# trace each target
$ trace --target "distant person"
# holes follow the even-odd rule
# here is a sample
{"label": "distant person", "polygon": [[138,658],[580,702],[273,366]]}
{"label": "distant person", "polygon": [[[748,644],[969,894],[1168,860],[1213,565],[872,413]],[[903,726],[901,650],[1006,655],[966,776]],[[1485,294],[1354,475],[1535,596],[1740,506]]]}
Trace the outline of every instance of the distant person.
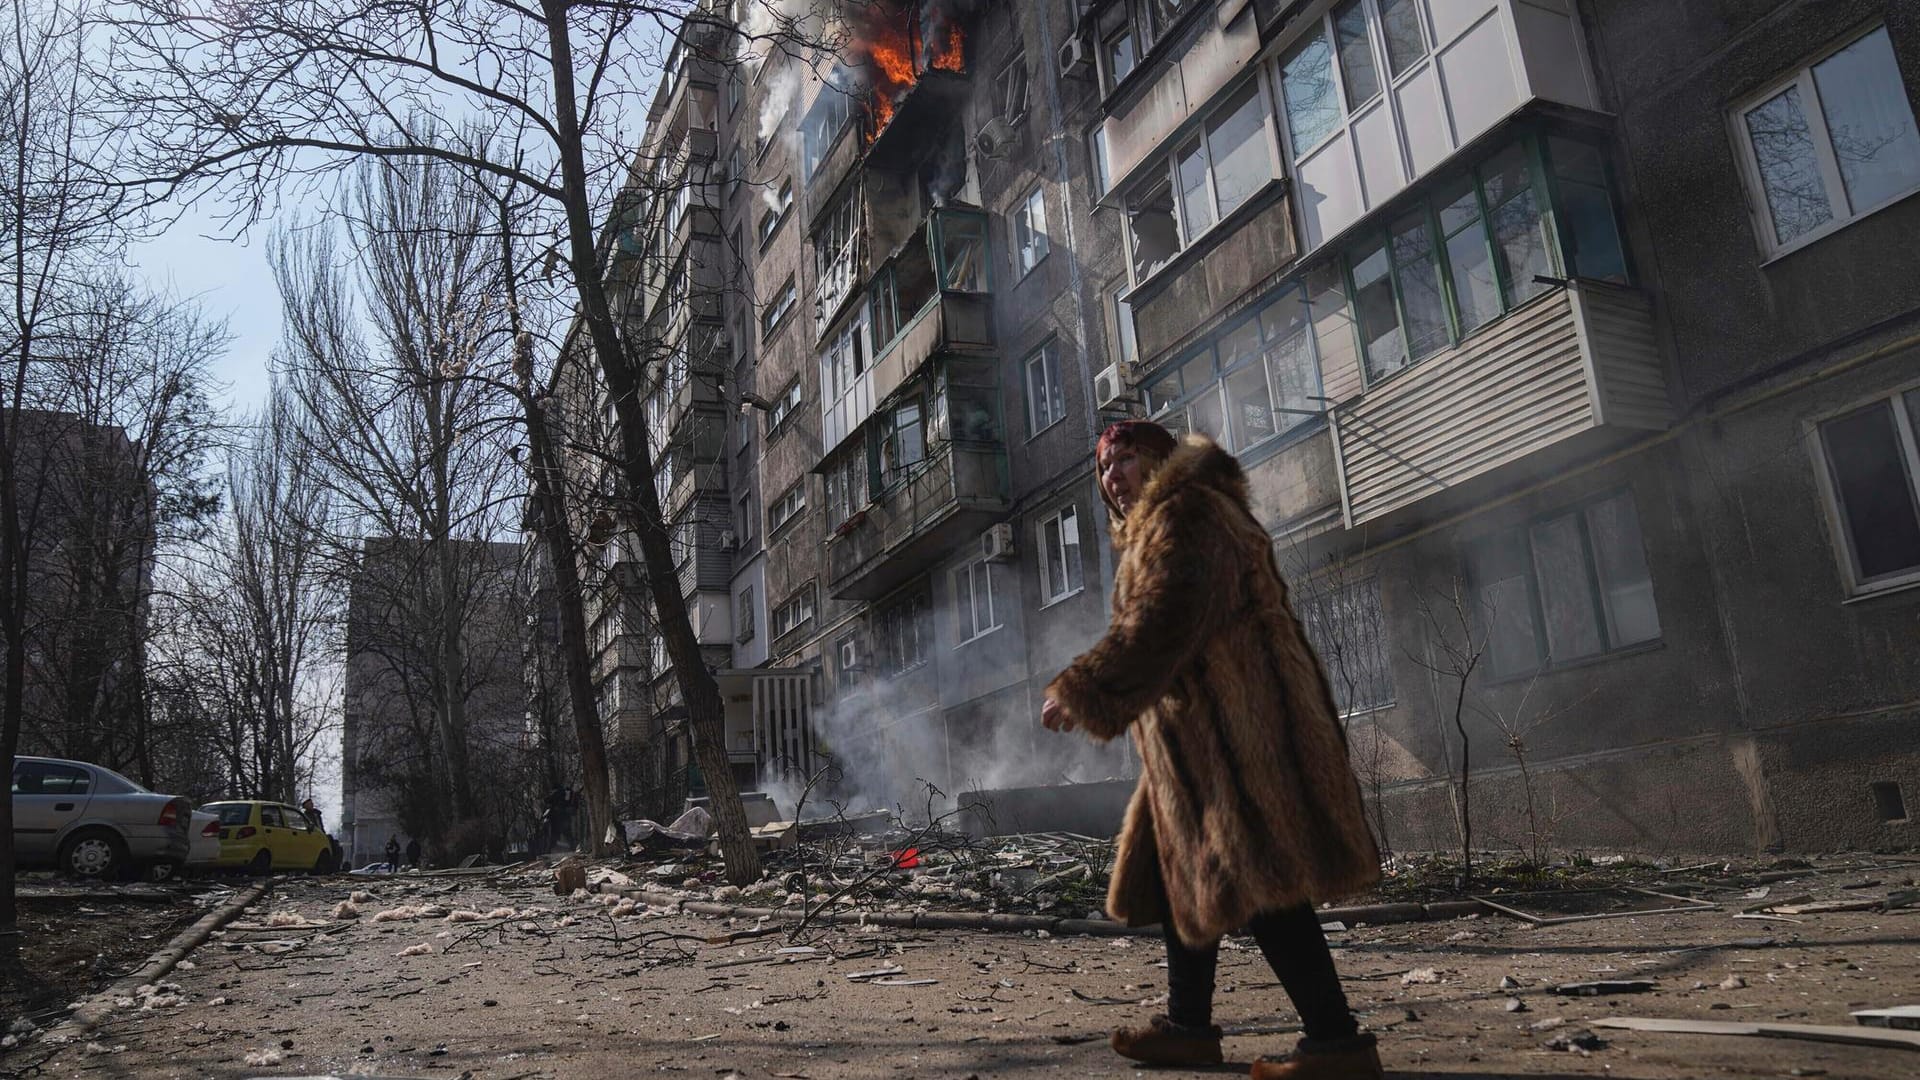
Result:
{"label": "distant person", "polygon": [[317,831],[325,832],[322,812],[309,797],[303,801],[301,808],[302,812],[313,828]]}
{"label": "distant person", "polygon": [[549,850],[560,846],[560,836],[566,836],[566,847],[570,849],[577,845],[572,823],[573,794],[566,784],[557,784],[545,801],[545,813],[547,820],[547,843]]}
{"label": "distant person", "polygon": [[1380,865],[1326,675],[1293,610],[1273,555],[1272,538],[1250,509],[1247,480],[1238,461],[1204,436],[1179,440],[1157,423],[1133,420],[1108,427],[1096,447],[1096,467],[1117,560],[1110,629],[1047,687],[1041,720],[1050,731],[1082,731],[1102,741],[1130,733],[1143,767],[1114,855],[1106,908],[1125,925],[1163,925],[1169,989],[1165,1013],[1112,1034],[1119,1055],[1150,1064],[1195,1067],[1222,1063],[1222,1030],[1211,1022],[1217,957],[1221,936],[1244,926],[1274,970],[1301,1020],[1304,1035],[1293,1055],[1253,1063],[1251,1080],[1381,1080],[1375,1035],[1358,1030],[1312,902],[1362,891],[1380,879]]}
{"label": "distant person", "polygon": [[387,863],[390,870],[397,870],[401,853],[401,846],[395,835],[391,834],[384,848]]}
{"label": "distant person", "polygon": [[419,841],[411,837],[405,848],[405,856],[407,864],[410,868],[419,869],[422,851]]}

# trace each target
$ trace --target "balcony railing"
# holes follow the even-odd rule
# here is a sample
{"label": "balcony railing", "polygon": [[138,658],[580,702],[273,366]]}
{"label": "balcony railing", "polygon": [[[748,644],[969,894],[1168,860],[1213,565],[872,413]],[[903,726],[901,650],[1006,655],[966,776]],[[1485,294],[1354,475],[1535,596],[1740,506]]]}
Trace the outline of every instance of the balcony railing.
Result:
{"label": "balcony railing", "polygon": [[677,518],[698,495],[716,492],[723,492],[726,486],[724,465],[717,463],[693,465],[677,476],[669,491],[665,512],[669,518]]}
{"label": "balcony railing", "polygon": [[1551,464],[1553,453],[1574,454],[1618,442],[1624,432],[1662,430],[1672,422],[1668,390],[1646,296],[1631,288],[1584,281],[1542,295],[1465,341],[1398,374],[1332,412],[1347,528],[1388,515],[1444,490],[1525,460],[1529,469]]}
{"label": "balcony railing", "polygon": [[1006,452],[998,447],[971,447],[949,443],[935,449],[935,454],[852,518],[828,544],[829,594],[840,599],[870,600],[883,595],[963,539],[975,536],[1008,509]]}

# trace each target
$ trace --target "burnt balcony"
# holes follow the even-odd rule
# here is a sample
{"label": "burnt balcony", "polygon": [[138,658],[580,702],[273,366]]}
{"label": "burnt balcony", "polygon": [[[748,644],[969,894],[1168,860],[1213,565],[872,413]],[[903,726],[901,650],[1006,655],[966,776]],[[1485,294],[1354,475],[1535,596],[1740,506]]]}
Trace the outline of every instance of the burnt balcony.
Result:
{"label": "burnt balcony", "polygon": [[965,540],[976,536],[1007,513],[1007,460],[1003,447],[949,443],[936,447],[930,457],[846,522],[828,544],[828,593],[836,599],[872,600],[884,595]]}
{"label": "burnt balcony", "polygon": [[1641,433],[1666,429],[1673,416],[1648,298],[1633,288],[1581,280],[1540,295],[1462,343],[1419,362],[1333,410],[1334,447],[1342,478],[1343,517],[1348,528],[1382,518],[1437,493],[1502,469],[1542,470],[1622,443]]}

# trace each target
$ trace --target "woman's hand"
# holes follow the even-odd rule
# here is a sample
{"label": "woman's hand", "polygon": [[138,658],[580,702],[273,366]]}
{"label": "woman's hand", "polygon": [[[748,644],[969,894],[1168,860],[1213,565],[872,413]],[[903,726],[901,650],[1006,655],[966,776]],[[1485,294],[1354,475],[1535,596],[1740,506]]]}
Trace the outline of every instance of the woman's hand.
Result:
{"label": "woman's hand", "polygon": [[1077,726],[1071,717],[1055,699],[1049,697],[1044,700],[1041,719],[1043,724],[1048,730],[1065,733],[1073,731]]}

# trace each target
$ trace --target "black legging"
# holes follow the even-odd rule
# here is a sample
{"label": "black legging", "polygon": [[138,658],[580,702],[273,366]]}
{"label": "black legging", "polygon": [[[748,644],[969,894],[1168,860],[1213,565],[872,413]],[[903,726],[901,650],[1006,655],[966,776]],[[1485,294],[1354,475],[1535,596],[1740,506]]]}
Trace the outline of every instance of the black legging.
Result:
{"label": "black legging", "polygon": [[[1247,927],[1299,1014],[1306,1038],[1315,1042],[1347,1040],[1357,1034],[1358,1026],[1350,1011],[1317,914],[1308,904],[1263,913],[1252,919]],[[1219,944],[1194,949],[1182,944],[1168,919],[1163,925],[1168,964],[1168,1017],[1177,1025],[1205,1028],[1210,1025]]]}

